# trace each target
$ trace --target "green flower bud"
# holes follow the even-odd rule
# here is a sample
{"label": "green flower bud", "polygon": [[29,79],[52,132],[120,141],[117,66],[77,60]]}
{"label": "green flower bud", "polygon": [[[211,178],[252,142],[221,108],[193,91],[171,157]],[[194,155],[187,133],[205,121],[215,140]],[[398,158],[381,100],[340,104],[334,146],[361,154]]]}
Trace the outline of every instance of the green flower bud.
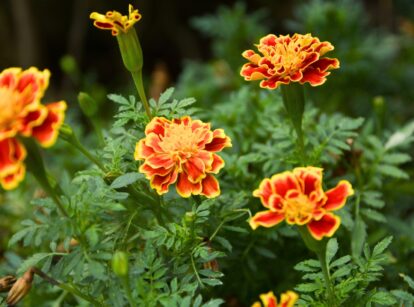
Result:
{"label": "green flower bud", "polygon": [[119,277],[123,277],[127,276],[128,272],[128,256],[125,252],[121,251],[116,251],[113,257],[112,262],[112,268],[115,274]]}
{"label": "green flower bud", "polygon": [[82,92],[80,92],[78,96],[78,102],[81,109],[84,114],[89,117],[93,117],[97,112],[98,108],[97,103],[91,96],[86,93]]}

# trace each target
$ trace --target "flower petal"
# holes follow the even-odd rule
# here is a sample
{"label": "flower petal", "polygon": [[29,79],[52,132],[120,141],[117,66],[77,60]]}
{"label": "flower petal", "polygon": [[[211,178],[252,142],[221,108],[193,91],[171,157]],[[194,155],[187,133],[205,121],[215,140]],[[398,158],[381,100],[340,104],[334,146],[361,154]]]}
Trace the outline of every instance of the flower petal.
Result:
{"label": "flower petal", "polygon": [[45,119],[42,124],[33,128],[32,133],[33,137],[39,142],[41,146],[46,147],[50,147],[55,143],[58,136],[60,126],[63,124],[64,119],[65,115],[65,111],[67,107],[66,102],[62,101],[49,104],[46,106],[48,113]]}
{"label": "flower petal", "polygon": [[262,302],[265,307],[276,307],[278,306],[276,297],[275,296],[273,292],[274,291],[270,291],[270,292],[263,294],[260,295],[260,298]]}
{"label": "flower petal", "polygon": [[269,203],[269,199],[270,197],[274,192],[274,188],[272,184],[270,179],[266,178],[260,183],[259,188],[253,191],[253,196],[258,197],[260,197],[260,199],[264,207],[268,208],[270,207]]}
{"label": "flower petal", "polygon": [[187,198],[191,196],[192,194],[194,195],[198,195],[203,192],[202,191],[202,183],[200,182],[196,183],[192,183],[188,178],[188,175],[185,173],[180,173],[178,177],[178,181],[176,187],[177,193],[182,197]]}
{"label": "flower petal", "polygon": [[307,227],[309,231],[313,238],[317,239],[315,240],[320,240],[324,237],[331,237],[336,231],[339,228],[340,224],[340,219],[339,217],[335,215],[330,213],[326,213],[320,220],[314,220],[307,224]]}
{"label": "flower petal", "polygon": [[293,190],[300,190],[300,187],[298,182],[296,178],[293,174],[293,173],[289,171],[274,175],[271,179],[271,183],[276,194],[283,198],[285,198],[287,192]]}
{"label": "flower petal", "polygon": [[272,227],[283,221],[285,217],[284,214],[279,213],[271,211],[263,211],[256,213],[249,221],[250,226],[254,231],[257,227],[261,226],[266,227]]}
{"label": "flower petal", "polygon": [[205,171],[205,166],[204,161],[196,157],[191,157],[183,164],[183,168],[186,173],[188,176],[188,180],[193,183],[197,183],[201,181],[200,180],[206,176]]}
{"label": "flower petal", "polygon": [[354,194],[354,192],[352,188],[352,186],[349,182],[345,180],[341,180],[337,185],[336,187],[329,190],[325,193],[327,197],[327,200],[324,206],[324,209],[331,211],[340,209],[341,208],[345,205],[347,198],[348,197]]}
{"label": "flower petal", "polygon": [[202,185],[202,190],[201,195],[203,195],[207,197],[208,198],[213,198],[219,196],[221,191],[220,190],[219,182],[217,180],[213,175],[207,174],[207,176],[203,179],[201,183]]}
{"label": "flower petal", "polygon": [[232,146],[231,141],[229,137],[225,135],[225,133],[223,129],[217,129],[213,131],[213,138],[211,142],[207,144],[206,143],[204,150],[212,152],[218,152],[222,150],[226,147],[230,147]]}
{"label": "flower petal", "polygon": [[5,176],[0,176],[0,185],[6,190],[10,190],[15,189],[24,178],[25,176],[25,168],[24,164],[19,164],[15,171],[15,172],[9,174]]}
{"label": "flower petal", "polygon": [[224,167],[225,163],[223,159],[219,156],[217,154],[213,154],[213,161],[211,167],[212,168],[207,171],[210,173],[218,174],[220,170]]}
{"label": "flower petal", "polygon": [[281,300],[279,306],[282,307],[293,307],[298,299],[299,298],[298,294],[292,291],[287,291],[281,295]]}

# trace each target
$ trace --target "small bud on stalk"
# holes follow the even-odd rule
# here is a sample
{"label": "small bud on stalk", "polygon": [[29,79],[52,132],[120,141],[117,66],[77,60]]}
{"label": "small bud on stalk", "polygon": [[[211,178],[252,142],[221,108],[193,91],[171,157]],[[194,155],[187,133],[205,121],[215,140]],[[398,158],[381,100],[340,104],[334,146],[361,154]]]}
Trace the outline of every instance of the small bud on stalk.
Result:
{"label": "small bud on stalk", "polygon": [[31,288],[34,274],[34,270],[31,268],[23,274],[23,276],[18,279],[14,284],[10,290],[7,297],[6,302],[9,306],[11,306],[15,305],[23,299],[29,292]]}
{"label": "small bud on stalk", "polygon": [[16,278],[13,276],[9,275],[0,279],[0,293],[3,292],[7,292],[11,289],[13,285],[16,281]]}
{"label": "small bud on stalk", "polygon": [[112,261],[112,268],[115,274],[119,277],[124,277],[128,275],[128,257],[126,253],[122,251],[116,251],[114,255]]}

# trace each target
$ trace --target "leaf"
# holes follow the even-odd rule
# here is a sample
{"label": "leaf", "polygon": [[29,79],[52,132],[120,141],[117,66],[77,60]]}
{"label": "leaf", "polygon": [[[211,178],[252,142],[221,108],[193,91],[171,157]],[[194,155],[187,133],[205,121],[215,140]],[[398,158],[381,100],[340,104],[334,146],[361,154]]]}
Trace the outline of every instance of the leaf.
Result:
{"label": "leaf", "polygon": [[374,248],[372,254],[373,257],[377,256],[383,253],[385,250],[391,243],[393,239],[393,237],[391,236],[389,236],[379,242]]}
{"label": "leaf", "polygon": [[220,280],[216,279],[205,278],[201,279],[203,283],[204,283],[211,286],[219,286],[223,284]]}
{"label": "leaf", "polygon": [[351,256],[347,255],[345,256],[344,256],[332,262],[330,265],[331,268],[339,266],[341,266],[347,263],[352,259]]}
{"label": "leaf", "polygon": [[383,291],[379,291],[381,292],[377,292],[371,297],[370,301],[378,303],[382,305],[393,305],[397,302],[393,296],[391,295],[393,294]]}
{"label": "leaf", "polygon": [[414,289],[414,280],[410,277],[406,275],[401,273],[401,274],[398,275],[403,278],[405,282],[409,285],[410,288]]}
{"label": "leaf", "polygon": [[375,210],[367,208],[363,209],[361,209],[361,213],[362,213],[368,218],[375,221],[384,223],[387,221],[385,216],[381,213]]}
{"label": "leaf", "polygon": [[353,231],[352,232],[352,238],[351,243],[352,255],[354,258],[358,258],[361,255],[362,251],[366,238],[366,226],[364,221],[359,217],[357,217],[355,222]]}
{"label": "leaf", "polygon": [[361,117],[355,119],[349,118],[347,118],[341,121],[339,125],[338,125],[340,129],[345,130],[355,130],[357,129],[364,123],[365,119]]}
{"label": "leaf", "polygon": [[312,259],[310,259],[301,262],[296,265],[295,265],[294,269],[298,271],[305,272],[312,272],[319,271],[321,267],[320,266],[320,262],[316,260]]}
{"label": "leaf", "polygon": [[320,285],[315,283],[305,283],[307,284],[302,284],[298,285],[295,289],[296,290],[299,292],[313,292],[320,289]]}
{"label": "leaf", "polygon": [[224,302],[225,304],[225,301],[221,299],[213,299],[202,305],[204,307],[217,307],[223,304]]}
{"label": "leaf", "polygon": [[389,150],[388,149],[399,146],[405,143],[408,143],[414,132],[414,122],[410,122],[412,123],[407,124],[404,128],[399,131],[395,132],[388,140],[385,145],[385,149]]}
{"label": "leaf", "polygon": [[30,267],[36,266],[39,262],[48,257],[54,255],[54,253],[37,253],[25,260],[20,266],[17,272],[18,275],[20,275],[27,271]]}
{"label": "leaf", "polygon": [[391,165],[384,164],[380,164],[378,167],[378,171],[383,174],[387,176],[388,176],[400,179],[408,179],[409,177],[407,173],[396,167]]}
{"label": "leaf", "polygon": [[114,189],[118,189],[124,187],[125,187],[134,183],[140,179],[143,178],[143,174],[135,172],[130,172],[132,173],[127,173],[115,179],[110,186],[110,187]]}
{"label": "leaf", "polygon": [[31,231],[33,231],[33,229],[31,228],[25,228],[21,230],[13,235],[9,241],[8,244],[9,247],[13,246],[15,244],[22,239]]}
{"label": "leaf", "polygon": [[403,153],[388,153],[390,154],[386,154],[383,158],[383,162],[384,161],[389,164],[400,164],[408,162],[412,160],[411,156],[407,154]]}
{"label": "leaf", "polygon": [[221,245],[230,252],[232,251],[232,246],[230,242],[226,239],[223,237],[217,236],[216,235],[215,240],[219,242],[220,246]]}
{"label": "leaf", "polygon": [[171,97],[174,91],[174,88],[172,87],[170,87],[161,94],[158,100],[158,106],[162,105],[163,104],[168,101]]}
{"label": "leaf", "polygon": [[411,294],[411,293],[401,290],[392,290],[391,293],[396,297],[407,302],[413,302],[414,304],[414,295]]}
{"label": "leaf", "polygon": [[123,105],[130,105],[130,101],[123,96],[118,94],[110,94],[106,96],[108,97],[108,99],[116,103]]}
{"label": "leaf", "polygon": [[328,241],[326,251],[326,263],[329,265],[331,261],[336,254],[338,250],[338,243],[336,238],[333,238]]}

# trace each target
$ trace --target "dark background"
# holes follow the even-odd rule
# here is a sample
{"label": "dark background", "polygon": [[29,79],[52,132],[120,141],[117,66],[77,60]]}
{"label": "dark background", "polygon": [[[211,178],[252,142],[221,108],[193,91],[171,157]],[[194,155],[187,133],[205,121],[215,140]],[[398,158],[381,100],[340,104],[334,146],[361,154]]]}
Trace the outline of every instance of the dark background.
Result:
{"label": "dark background", "polygon": [[[89,72],[92,78],[104,84],[109,84],[113,87],[122,87],[128,77],[123,69],[115,41],[107,31],[100,31],[94,28],[88,16],[93,11],[104,13],[109,10],[117,10],[126,15],[130,1],[139,10],[143,17],[136,27],[143,47],[145,60],[145,73],[150,74],[158,63],[165,63],[172,81],[176,80],[181,70],[184,59],[206,60],[211,57],[209,41],[191,26],[192,18],[214,13],[220,5],[232,5],[237,1],[198,1],[182,0],[178,1],[158,0],[125,1],[74,0],[67,1],[45,0],[1,0],[0,5],[0,64],[2,69],[13,66],[48,68],[52,71],[53,81],[51,85],[54,89],[79,91],[81,86],[72,80],[68,81],[62,72],[60,61],[64,55],[71,55],[79,66],[79,73]],[[373,27],[383,27],[394,32],[400,25],[401,18],[412,17],[407,9],[413,0],[366,0],[362,1],[368,14],[369,21]],[[291,17],[294,6],[307,1],[277,1],[255,0],[257,1],[244,1],[249,11],[265,8],[271,28],[274,33],[286,33],[285,21]]]}

